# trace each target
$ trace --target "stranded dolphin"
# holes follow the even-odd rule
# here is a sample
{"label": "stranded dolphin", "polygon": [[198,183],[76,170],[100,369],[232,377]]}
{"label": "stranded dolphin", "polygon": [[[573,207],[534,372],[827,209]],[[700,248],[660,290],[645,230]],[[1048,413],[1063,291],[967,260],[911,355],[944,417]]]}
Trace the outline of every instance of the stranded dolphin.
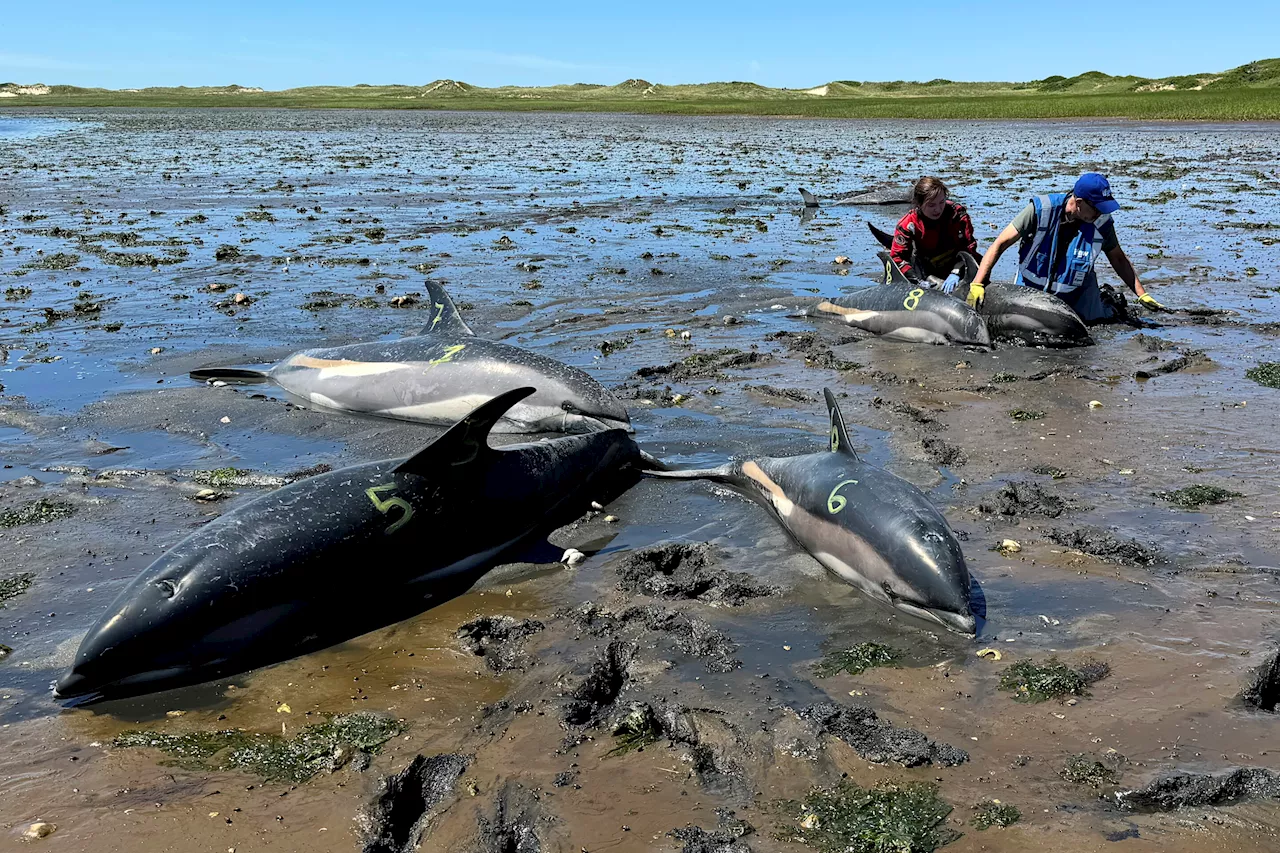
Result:
{"label": "stranded dolphin", "polygon": [[191,371],[191,378],[203,381],[252,382],[271,381],[292,394],[325,408],[424,423],[451,424],[479,405],[510,389],[532,385],[538,391],[507,413],[495,431],[523,433],[546,432],[582,432],[615,427],[630,428],[628,414],[621,403],[585,372],[529,350],[476,337],[439,283],[427,282],[431,305],[431,321],[418,335],[393,341],[363,343],[297,352],[271,368],[213,367]]}
{"label": "stranded dolphin", "polygon": [[[993,282],[987,285],[977,312],[985,319],[991,338],[1018,341],[1034,346],[1065,347],[1092,345],[1094,341],[1082,320],[1068,305],[1056,296],[1034,288]],[[951,295],[964,302],[968,296],[968,285],[977,274],[976,259],[963,252],[966,268],[962,282]],[[899,268],[882,252],[887,282],[911,284]],[[873,235],[886,249],[891,246],[893,237],[867,222]]]}
{"label": "stranded dolphin", "polygon": [[802,187],[799,191],[806,207],[813,207],[847,205],[908,205],[913,203],[912,189],[890,184],[866,188],[823,201]]}
{"label": "stranded dolphin", "polygon": [[72,666],[56,685],[56,697],[92,699],[140,694],[241,672],[339,642],[420,612],[465,590],[512,546],[576,517],[593,499],[604,500],[618,488],[633,484],[643,463],[633,439],[620,428],[492,449],[485,438],[508,409],[534,392],[520,387],[489,400],[411,458],[362,464],[296,482],[232,510],[182,540],[136,577],[83,639]]}
{"label": "stranded dolphin", "polygon": [[749,459],[706,470],[646,472],[646,476],[674,479],[710,479],[730,486],[767,506],[800,545],[826,567],[873,598],[962,634],[974,635],[976,623],[970,602],[970,577],[960,545],[942,514],[917,487],[860,459],[850,445],[843,419],[832,392],[824,391],[830,417],[830,451],[792,457]]}
{"label": "stranded dolphin", "polygon": [[860,288],[839,298],[822,300],[805,310],[805,316],[833,319],[888,339],[939,344],[968,344],[986,347],[991,345],[989,332],[982,318],[964,303],[941,292],[909,284],[894,283]]}

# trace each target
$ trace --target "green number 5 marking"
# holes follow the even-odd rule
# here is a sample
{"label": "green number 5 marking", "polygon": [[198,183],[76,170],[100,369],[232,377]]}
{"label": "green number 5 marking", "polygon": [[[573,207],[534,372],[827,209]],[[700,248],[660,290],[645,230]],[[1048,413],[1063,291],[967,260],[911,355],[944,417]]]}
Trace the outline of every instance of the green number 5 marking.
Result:
{"label": "green number 5 marking", "polygon": [[405,499],[398,497],[392,497],[384,499],[379,499],[379,493],[393,490],[397,488],[396,483],[388,483],[367,489],[366,493],[378,511],[385,515],[394,507],[399,507],[402,511],[401,517],[386,528],[385,534],[390,535],[405,525],[414,516],[414,509]]}
{"label": "green number 5 marking", "polygon": [[842,481],[835,486],[829,495],[827,505],[828,510],[832,515],[837,514],[843,510],[847,504],[847,499],[843,496],[838,494],[840,489],[847,485],[856,485],[859,481],[850,479]]}

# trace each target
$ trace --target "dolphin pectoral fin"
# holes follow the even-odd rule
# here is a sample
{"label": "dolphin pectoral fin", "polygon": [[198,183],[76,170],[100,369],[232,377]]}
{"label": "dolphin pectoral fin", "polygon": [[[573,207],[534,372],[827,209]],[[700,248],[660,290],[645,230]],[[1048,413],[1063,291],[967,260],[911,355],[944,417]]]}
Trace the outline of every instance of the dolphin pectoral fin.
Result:
{"label": "dolphin pectoral fin", "polygon": [[819,199],[804,188],[800,188],[799,191],[806,207],[816,207],[820,206]]}
{"label": "dolphin pectoral fin", "polygon": [[452,471],[497,452],[488,445],[487,437],[497,422],[517,403],[536,392],[533,387],[522,387],[505,392],[480,405],[429,445],[399,465],[394,472],[424,475]]}
{"label": "dolphin pectoral fin", "polygon": [[830,426],[830,451],[844,453],[858,459],[857,454],[848,438],[847,428],[835,397],[830,389],[824,388],[824,397],[829,410]]}
{"label": "dolphin pectoral fin", "polygon": [[883,231],[867,220],[866,223],[873,237],[881,244],[884,249],[888,249],[892,246],[893,235]]}
{"label": "dolphin pectoral fin", "polygon": [[474,332],[461,317],[457,308],[443,287],[437,282],[427,280],[425,284],[431,303],[431,321],[421,330],[420,334],[427,334],[439,332],[448,332],[470,336],[475,336]]}
{"label": "dolphin pectoral fin", "polygon": [[258,383],[270,381],[271,364],[260,367],[238,366],[198,368],[189,372],[190,378],[199,382],[221,381],[229,383]]}

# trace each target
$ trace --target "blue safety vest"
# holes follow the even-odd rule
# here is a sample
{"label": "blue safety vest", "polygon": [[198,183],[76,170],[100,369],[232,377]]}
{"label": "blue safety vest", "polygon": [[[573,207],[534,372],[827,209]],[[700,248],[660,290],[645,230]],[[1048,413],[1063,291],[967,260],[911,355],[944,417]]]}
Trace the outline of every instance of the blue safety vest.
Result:
{"label": "blue safety vest", "polygon": [[1065,210],[1068,194],[1057,193],[1033,198],[1037,227],[1033,238],[1022,245],[1015,283],[1057,294],[1069,293],[1081,287],[1091,276],[1095,262],[1102,252],[1103,237],[1100,229],[1111,219],[1110,214],[1103,214],[1093,223],[1082,223],[1078,235],[1074,238],[1056,267],[1050,268],[1058,252],[1059,229]]}

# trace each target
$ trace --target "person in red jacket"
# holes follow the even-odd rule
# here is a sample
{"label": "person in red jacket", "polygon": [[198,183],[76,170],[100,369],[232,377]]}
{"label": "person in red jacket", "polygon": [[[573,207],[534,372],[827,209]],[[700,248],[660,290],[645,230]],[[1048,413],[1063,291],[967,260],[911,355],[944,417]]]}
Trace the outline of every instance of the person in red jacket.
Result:
{"label": "person in red jacket", "polygon": [[938,178],[926,176],[919,179],[913,188],[913,207],[897,224],[890,252],[892,260],[909,279],[919,282],[928,280],[931,276],[944,280],[940,288],[949,294],[959,282],[963,265],[959,257],[960,251],[977,255],[977,246],[970,217],[963,206],[949,200],[947,186]]}

